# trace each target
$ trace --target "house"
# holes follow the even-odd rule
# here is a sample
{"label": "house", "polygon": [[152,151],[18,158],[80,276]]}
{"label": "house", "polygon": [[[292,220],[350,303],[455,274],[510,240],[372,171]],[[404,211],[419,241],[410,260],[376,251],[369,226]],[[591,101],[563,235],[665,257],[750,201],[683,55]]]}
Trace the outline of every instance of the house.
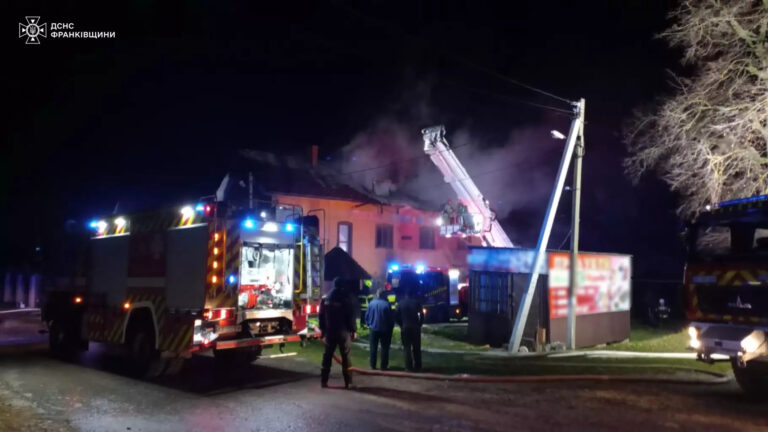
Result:
{"label": "house", "polygon": [[[455,237],[447,238],[440,236],[436,222],[439,212],[421,205],[413,197],[381,196],[344,184],[335,173],[325,172],[314,165],[264,152],[250,151],[244,153],[251,162],[250,171],[253,193],[260,200],[268,200],[280,210],[295,212],[304,215],[318,216],[320,236],[326,251],[338,246],[351,255],[376,280],[381,282],[386,278],[387,268],[392,263],[459,268],[462,274],[466,274],[467,245],[479,245],[479,240]],[[233,183],[243,186],[245,181],[240,180]],[[241,174],[239,178],[249,178],[248,174]],[[247,188],[241,187],[240,194]]]}

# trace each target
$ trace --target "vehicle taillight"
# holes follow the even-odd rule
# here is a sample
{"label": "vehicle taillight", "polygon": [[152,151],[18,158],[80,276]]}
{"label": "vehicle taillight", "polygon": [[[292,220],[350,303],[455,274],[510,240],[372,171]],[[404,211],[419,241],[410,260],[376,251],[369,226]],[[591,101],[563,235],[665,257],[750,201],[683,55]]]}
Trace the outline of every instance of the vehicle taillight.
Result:
{"label": "vehicle taillight", "polygon": [[224,309],[210,310],[206,309],[203,313],[203,318],[208,321],[216,321],[228,319],[232,316],[229,309]]}
{"label": "vehicle taillight", "polygon": [[306,304],[308,305],[305,305],[305,313],[307,314],[311,314],[312,310],[312,308],[310,304]]}
{"label": "vehicle taillight", "polygon": [[82,297],[80,297],[78,296],[74,298],[74,303],[77,304],[83,303],[81,302],[83,301]]}

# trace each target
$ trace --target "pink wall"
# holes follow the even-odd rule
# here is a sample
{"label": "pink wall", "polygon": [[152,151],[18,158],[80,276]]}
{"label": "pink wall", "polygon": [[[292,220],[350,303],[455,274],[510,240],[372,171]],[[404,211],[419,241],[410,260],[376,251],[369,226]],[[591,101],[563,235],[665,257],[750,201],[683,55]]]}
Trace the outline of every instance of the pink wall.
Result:
{"label": "pink wall", "polygon": [[[337,229],[339,222],[348,222],[352,224],[352,257],[375,278],[384,276],[389,263],[394,261],[405,264],[423,264],[428,266],[455,267],[462,269],[462,276],[466,274],[467,241],[457,238],[442,238],[435,228],[435,249],[419,249],[419,227],[437,227],[435,223],[438,213],[419,210],[405,206],[375,205],[356,202],[319,198],[282,195],[275,195],[278,204],[300,206],[304,215],[310,213],[319,217],[320,223],[320,236],[324,243],[325,252],[337,245]],[[376,248],[376,224],[391,224],[393,228],[393,249]],[[479,240],[475,239],[474,244],[479,246]]]}

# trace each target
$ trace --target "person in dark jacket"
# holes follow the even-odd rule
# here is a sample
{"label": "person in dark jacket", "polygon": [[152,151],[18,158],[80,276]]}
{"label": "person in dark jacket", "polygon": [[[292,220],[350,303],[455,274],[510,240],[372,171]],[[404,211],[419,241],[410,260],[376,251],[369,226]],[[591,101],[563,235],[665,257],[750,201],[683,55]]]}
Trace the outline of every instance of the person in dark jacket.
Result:
{"label": "person in dark jacket", "polygon": [[325,346],[322,362],[321,377],[321,384],[323,388],[327,387],[333,355],[338,346],[342,362],[342,372],[346,388],[350,388],[352,384],[351,374],[349,370],[351,341],[356,338],[355,306],[349,292],[337,278],[334,282],[334,287],[322,300],[319,313],[319,324]]}
{"label": "person in dark jacket", "polygon": [[396,321],[401,329],[401,340],[403,345],[405,365],[406,370],[419,372],[421,369],[421,329],[424,319],[421,303],[413,290],[406,290],[405,299],[399,302],[395,314]]}
{"label": "person in dark jacket", "polygon": [[381,346],[381,370],[386,370],[388,367],[389,351],[394,324],[394,319],[393,312],[387,299],[387,292],[384,290],[379,290],[375,299],[370,302],[367,309],[365,318],[366,324],[370,330],[369,340],[370,344],[370,365],[371,369],[376,369],[377,354],[379,343]]}

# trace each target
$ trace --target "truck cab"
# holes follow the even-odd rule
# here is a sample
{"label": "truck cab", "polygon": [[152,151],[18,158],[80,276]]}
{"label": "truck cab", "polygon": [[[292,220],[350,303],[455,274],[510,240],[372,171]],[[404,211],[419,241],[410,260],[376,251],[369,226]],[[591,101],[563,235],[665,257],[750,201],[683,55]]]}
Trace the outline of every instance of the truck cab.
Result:
{"label": "truck cab", "polygon": [[710,362],[727,359],[731,361],[737,381],[748,392],[768,393],[768,283],[768,195],[722,202],[706,208],[696,220],[687,224],[684,235],[688,252],[684,278],[687,317],[691,322],[689,329],[689,348],[695,350],[700,361]]}

